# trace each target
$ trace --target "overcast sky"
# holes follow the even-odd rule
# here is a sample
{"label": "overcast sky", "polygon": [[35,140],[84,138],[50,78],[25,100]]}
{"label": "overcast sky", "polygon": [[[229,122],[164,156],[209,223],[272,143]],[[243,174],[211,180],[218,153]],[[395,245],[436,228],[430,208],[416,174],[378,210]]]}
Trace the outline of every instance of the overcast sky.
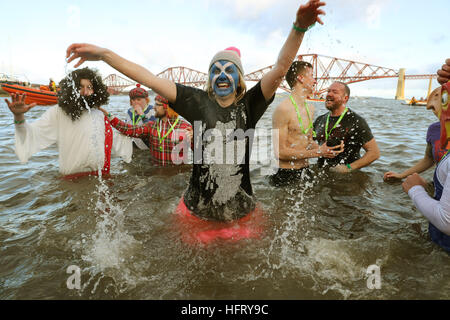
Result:
{"label": "overcast sky", "polygon": [[[141,1],[42,1],[22,1],[20,6],[10,1],[2,3],[2,39],[0,43],[0,72],[23,74],[33,83],[48,83],[48,78],[52,77],[58,82],[66,73],[65,50],[70,44],[76,42],[86,42],[109,48],[126,58],[144,66],[156,74],[169,67],[184,66],[205,72],[212,56],[218,51],[230,46],[237,46],[241,51],[244,70],[248,73],[275,63],[278,54],[289,32],[299,5],[307,1],[281,0],[169,0]],[[330,0],[325,7],[324,26],[317,25],[306,34],[299,53],[314,53],[362,62],[395,69],[406,68],[406,74],[434,73],[450,55],[450,38],[448,34],[448,15],[441,18],[440,14],[448,13],[447,1],[441,0],[418,1],[411,0]],[[388,80],[374,80],[351,85],[352,95],[394,98],[397,80]],[[412,80],[406,82],[406,96],[425,96],[428,86],[428,80]],[[97,67],[104,76],[116,72],[102,62],[92,62],[85,65]],[[66,68],[73,69],[73,63]],[[433,87],[439,85],[434,80]]]}

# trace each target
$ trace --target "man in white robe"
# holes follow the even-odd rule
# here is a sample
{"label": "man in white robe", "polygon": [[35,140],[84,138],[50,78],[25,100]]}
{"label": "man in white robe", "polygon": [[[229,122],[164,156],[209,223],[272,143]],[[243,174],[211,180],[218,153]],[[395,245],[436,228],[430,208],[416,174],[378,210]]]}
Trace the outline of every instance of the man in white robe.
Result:
{"label": "man in white robe", "polygon": [[61,81],[59,85],[61,89],[58,93],[58,105],[51,107],[37,120],[31,123],[26,123],[24,114],[37,104],[33,103],[29,105],[24,104],[25,95],[13,94],[11,102],[6,100],[9,108],[14,115],[15,129],[15,148],[16,154],[22,163],[26,163],[31,156],[55,143],[58,145],[59,157],[59,166],[61,174],[66,178],[78,177],[88,175],[109,174],[111,154],[120,156],[125,162],[130,162],[132,154],[132,140],[128,137],[124,136],[113,130],[108,120],[97,108],[108,103],[109,95],[99,74],[88,68],[74,71]]}

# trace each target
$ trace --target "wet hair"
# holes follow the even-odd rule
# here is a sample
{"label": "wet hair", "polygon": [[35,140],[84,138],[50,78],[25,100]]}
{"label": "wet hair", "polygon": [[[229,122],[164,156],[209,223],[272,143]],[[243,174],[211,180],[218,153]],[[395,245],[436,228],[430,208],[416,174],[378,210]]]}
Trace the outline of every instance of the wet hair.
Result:
{"label": "wet hair", "polygon": [[[58,96],[58,104],[64,111],[67,115],[71,117],[73,121],[79,119],[83,111],[87,109],[86,102],[90,108],[96,108],[109,103],[109,94],[106,86],[103,82],[101,76],[98,71],[85,67],[85,68],[72,71],[69,75],[62,79],[59,84],[60,90],[57,94]],[[92,83],[93,89],[93,93],[91,96],[81,97],[79,92],[81,85],[81,79],[87,79]]]}
{"label": "wet hair", "polygon": [[[247,89],[244,77],[240,71],[239,72],[239,68],[237,68],[238,70],[239,78],[239,82],[236,91],[236,99],[235,101],[237,102],[241,100],[245,94]],[[207,81],[205,90],[208,94],[208,95],[212,100],[215,97],[214,90],[211,84],[211,80],[208,74],[208,81]],[[209,72],[211,71],[210,69]]]}
{"label": "wet hair", "polygon": [[299,74],[304,74],[308,67],[312,69],[313,67],[309,62],[303,61],[299,61],[297,60],[292,63],[285,77],[287,82],[291,89],[294,87],[297,82],[297,78]]}

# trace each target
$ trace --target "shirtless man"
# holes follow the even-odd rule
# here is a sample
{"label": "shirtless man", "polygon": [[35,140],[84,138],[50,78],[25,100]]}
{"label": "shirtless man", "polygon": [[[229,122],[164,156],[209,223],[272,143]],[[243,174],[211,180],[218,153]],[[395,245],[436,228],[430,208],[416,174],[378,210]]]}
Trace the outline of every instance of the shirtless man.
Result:
{"label": "shirtless man", "polygon": [[291,95],[287,98],[283,100],[275,110],[272,117],[274,145],[275,155],[279,162],[279,167],[278,172],[270,177],[270,184],[277,186],[291,184],[298,180],[302,180],[310,176],[310,174],[308,158],[322,157],[333,158],[343,151],[343,144],[332,147],[327,147],[325,143],[319,147],[317,143],[312,140],[315,135],[313,128],[314,107],[307,104],[306,100],[307,96],[313,94],[313,86],[317,83],[313,76],[313,68],[310,63],[302,61],[294,61],[286,75],[286,80],[292,90]]}

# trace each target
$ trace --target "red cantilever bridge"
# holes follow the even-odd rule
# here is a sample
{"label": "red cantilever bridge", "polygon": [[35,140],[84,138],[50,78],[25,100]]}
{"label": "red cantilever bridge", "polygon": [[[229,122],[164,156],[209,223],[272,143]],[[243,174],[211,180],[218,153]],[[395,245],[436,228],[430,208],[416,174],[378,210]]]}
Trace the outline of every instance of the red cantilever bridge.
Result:
{"label": "red cantilever bridge", "polygon": [[[328,56],[315,54],[298,55],[298,60],[303,60],[313,64],[314,76],[317,82],[314,92],[314,96],[319,96],[324,93],[332,82],[336,81],[340,81],[348,84],[377,79],[405,77],[401,80],[410,79],[427,79],[436,78],[436,74],[409,75],[405,75],[394,69]],[[208,76],[206,73],[185,67],[180,66],[168,68],[156,75],[160,77],[172,80],[175,82],[195,87],[204,87]],[[111,74],[104,79],[105,83],[112,94],[118,93],[131,86],[135,85],[135,82],[115,74]],[[273,68],[273,65],[257,70],[244,76],[246,81],[258,81],[269,71]],[[279,88],[286,91],[290,91],[286,81],[283,81]]]}

